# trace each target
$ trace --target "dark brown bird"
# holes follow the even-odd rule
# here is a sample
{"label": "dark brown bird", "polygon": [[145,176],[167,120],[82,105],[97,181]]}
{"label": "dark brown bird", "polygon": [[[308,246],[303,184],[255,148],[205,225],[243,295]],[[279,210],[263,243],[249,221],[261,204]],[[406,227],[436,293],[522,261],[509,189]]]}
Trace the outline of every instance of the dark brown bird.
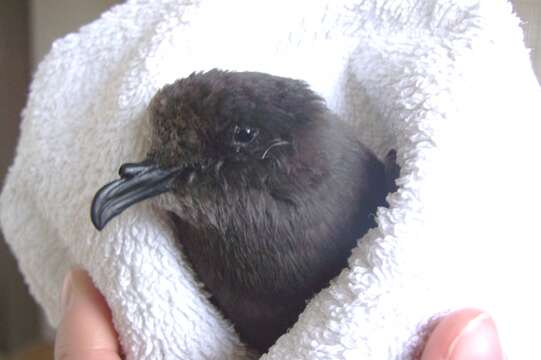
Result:
{"label": "dark brown bird", "polygon": [[97,193],[92,206],[92,219],[98,230],[125,209],[142,200],[167,192],[173,195],[159,203],[160,211],[167,215],[186,256],[197,274],[212,296],[211,300],[235,326],[243,340],[260,351],[266,351],[297,319],[307,301],[343,269],[356,242],[374,223],[373,216],[378,206],[384,205],[390,182],[383,165],[355,136],[355,131],[328,110],[323,100],[301,81],[252,72],[230,72],[212,70],[205,73],[195,73],[161,89],[151,103],[149,111],[153,130],[153,145],[146,159],[140,163],[123,165],[120,170],[121,178],[105,186]]}

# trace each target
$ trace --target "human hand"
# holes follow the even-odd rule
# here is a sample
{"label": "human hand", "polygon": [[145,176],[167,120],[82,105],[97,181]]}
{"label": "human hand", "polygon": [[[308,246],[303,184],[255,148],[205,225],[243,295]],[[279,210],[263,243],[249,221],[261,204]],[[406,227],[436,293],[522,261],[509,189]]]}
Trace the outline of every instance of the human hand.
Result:
{"label": "human hand", "polygon": [[62,295],[62,319],[58,329],[55,341],[55,360],[122,360],[121,351],[116,332],[113,327],[111,313],[104,298],[95,287],[87,273],[79,269],[74,269],[65,277]]}
{"label": "human hand", "polygon": [[474,309],[464,309],[452,313],[440,320],[427,341],[421,360],[503,360],[504,358],[497,332],[496,327],[494,322],[488,314],[480,310]]}
{"label": "human hand", "polygon": [[[73,270],[66,277],[62,298],[63,310],[63,316],[58,331],[55,343],[55,360],[121,360],[122,354],[117,335],[112,324],[110,311],[103,297],[94,286],[88,274],[81,270]],[[500,360],[504,359],[493,320],[485,313],[479,310],[471,309],[465,309],[453,313],[443,318],[438,324],[427,341],[421,360]]]}

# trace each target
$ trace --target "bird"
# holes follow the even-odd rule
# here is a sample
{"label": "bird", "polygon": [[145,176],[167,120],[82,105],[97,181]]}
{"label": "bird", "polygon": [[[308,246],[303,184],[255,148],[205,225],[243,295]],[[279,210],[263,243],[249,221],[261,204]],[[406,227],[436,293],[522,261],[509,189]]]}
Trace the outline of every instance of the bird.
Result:
{"label": "bird", "polygon": [[387,161],[381,161],[357,138],[358,131],[329,110],[325,102],[305,81],[258,72],[213,69],[205,72],[195,72],[164,87],[155,94],[148,108],[151,131],[150,149],[143,161],[123,164],[119,171],[120,178],[104,186],[96,193],[91,206],[91,220],[98,230],[129,207],[146,199],[157,197],[156,210],[167,222],[183,254],[210,295],[210,301],[234,326],[242,341],[263,354],[294,324],[310,299],[329,284],[347,265],[347,260],[358,241],[375,223],[376,208],[386,205],[386,196],[392,189],[398,169],[394,150]]}

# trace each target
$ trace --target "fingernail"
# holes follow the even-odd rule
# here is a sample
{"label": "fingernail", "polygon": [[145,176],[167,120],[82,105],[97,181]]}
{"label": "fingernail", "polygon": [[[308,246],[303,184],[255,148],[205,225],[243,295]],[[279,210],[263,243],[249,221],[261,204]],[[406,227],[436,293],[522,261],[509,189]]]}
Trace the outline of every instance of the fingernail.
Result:
{"label": "fingernail", "polygon": [[61,296],[61,312],[64,313],[67,309],[71,298],[72,290],[72,275],[73,271],[69,271],[66,275],[64,279],[62,291]]}
{"label": "fingernail", "polygon": [[503,360],[504,358],[495,323],[491,317],[486,313],[482,312],[470,321],[466,325],[452,342],[447,352],[446,360],[464,360],[468,359],[485,360]]}

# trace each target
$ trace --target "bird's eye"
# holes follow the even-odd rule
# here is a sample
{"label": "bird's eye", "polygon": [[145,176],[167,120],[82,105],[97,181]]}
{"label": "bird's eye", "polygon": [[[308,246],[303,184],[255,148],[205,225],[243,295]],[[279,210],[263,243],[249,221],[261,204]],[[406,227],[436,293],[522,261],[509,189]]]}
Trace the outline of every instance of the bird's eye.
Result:
{"label": "bird's eye", "polygon": [[234,134],[233,139],[236,144],[248,144],[252,142],[258,134],[258,130],[254,128],[248,127],[242,127],[236,126],[234,130]]}

